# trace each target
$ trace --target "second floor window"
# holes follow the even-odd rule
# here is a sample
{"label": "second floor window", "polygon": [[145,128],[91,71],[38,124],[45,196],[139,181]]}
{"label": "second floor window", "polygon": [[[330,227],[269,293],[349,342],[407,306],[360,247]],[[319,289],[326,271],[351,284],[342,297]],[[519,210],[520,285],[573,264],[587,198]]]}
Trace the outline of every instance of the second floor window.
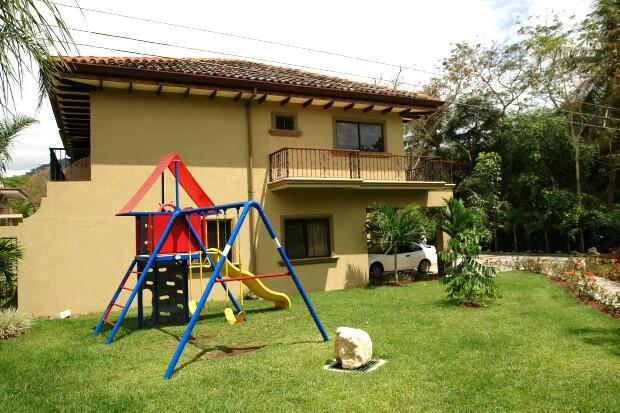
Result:
{"label": "second floor window", "polygon": [[336,121],[336,144],[338,149],[357,150],[371,152],[384,152],[383,124],[343,121]]}
{"label": "second floor window", "polygon": [[296,114],[292,113],[272,112],[272,129],[280,131],[297,131],[297,123]]}

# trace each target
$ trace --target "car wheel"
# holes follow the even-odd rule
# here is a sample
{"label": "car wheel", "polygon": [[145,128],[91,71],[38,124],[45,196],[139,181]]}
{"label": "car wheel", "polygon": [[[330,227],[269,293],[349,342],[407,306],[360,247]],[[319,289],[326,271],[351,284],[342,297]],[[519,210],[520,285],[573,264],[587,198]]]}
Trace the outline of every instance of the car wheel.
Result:
{"label": "car wheel", "polygon": [[425,274],[429,272],[430,270],[431,264],[429,260],[428,259],[424,259],[419,263],[418,270],[419,272]]}
{"label": "car wheel", "polygon": [[370,267],[369,273],[370,277],[370,278],[375,279],[379,278],[383,275],[384,269],[381,263],[373,263]]}

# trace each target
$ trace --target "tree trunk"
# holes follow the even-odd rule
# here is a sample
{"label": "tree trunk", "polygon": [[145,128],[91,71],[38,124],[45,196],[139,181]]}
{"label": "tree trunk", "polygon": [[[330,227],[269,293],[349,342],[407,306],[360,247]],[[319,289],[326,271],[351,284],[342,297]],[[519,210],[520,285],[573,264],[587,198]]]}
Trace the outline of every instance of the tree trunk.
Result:
{"label": "tree trunk", "polygon": [[581,208],[582,202],[581,184],[580,163],[580,138],[578,133],[575,129],[573,122],[574,120],[572,114],[569,121],[571,121],[570,126],[571,134],[573,139],[573,143],[575,147],[575,159],[574,157],[575,165],[576,190],[577,202],[577,206]]}
{"label": "tree trunk", "polygon": [[394,277],[397,284],[399,281],[398,271],[397,260],[397,248],[394,248]]}
{"label": "tree trunk", "polygon": [[581,253],[585,252],[584,237],[583,231],[581,227],[579,229],[579,249]]}
{"label": "tree trunk", "polygon": [[513,227],[513,233],[514,251],[517,252],[518,252],[517,238],[516,231],[516,227]]}
{"label": "tree trunk", "polygon": [[545,227],[544,231],[545,249],[546,253],[550,253],[549,246],[548,231]]}
{"label": "tree trunk", "polygon": [[607,190],[607,209],[610,211],[614,209],[614,197],[616,189],[616,185],[617,169],[613,166],[612,169],[609,173],[609,176]]}
{"label": "tree trunk", "polygon": [[496,253],[499,249],[498,242],[497,232],[497,228],[494,228],[493,231],[494,245],[494,249]]}

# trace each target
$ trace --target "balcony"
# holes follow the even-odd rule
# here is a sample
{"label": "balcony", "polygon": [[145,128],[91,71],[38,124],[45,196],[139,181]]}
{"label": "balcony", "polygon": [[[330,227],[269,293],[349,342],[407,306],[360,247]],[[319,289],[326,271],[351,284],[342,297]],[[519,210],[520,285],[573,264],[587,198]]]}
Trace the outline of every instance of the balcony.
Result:
{"label": "balcony", "polygon": [[68,150],[64,148],[50,148],[50,181],[90,181],[90,151],[74,149]]}
{"label": "balcony", "polygon": [[411,188],[429,189],[447,186],[452,186],[452,162],[443,160],[437,157],[419,157],[393,154],[342,150],[301,148],[284,148],[270,154],[269,186],[273,191],[293,187],[326,187],[349,188],[361,187],[381,189],[390,188],[413,189]]}

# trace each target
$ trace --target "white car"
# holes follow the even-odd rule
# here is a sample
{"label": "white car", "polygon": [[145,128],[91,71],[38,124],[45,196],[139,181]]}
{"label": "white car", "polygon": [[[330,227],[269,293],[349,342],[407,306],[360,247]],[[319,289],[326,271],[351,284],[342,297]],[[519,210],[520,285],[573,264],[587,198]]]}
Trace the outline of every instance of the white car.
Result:
{"label": "white car", "polygon": [[[437,272],[437,257],[436,248],[432,246],[415,243],[408,243],[410,244],[401,245],[398,249],[397,265],[399,270],[409,270],[418,271],[422,273]],[[369,249],[368,260],[369,258],[369,274],[371,278],[377,278],[386,272],[394,272],[394,257],[391,251],[384,252],[379,248],[375,247]]]}

